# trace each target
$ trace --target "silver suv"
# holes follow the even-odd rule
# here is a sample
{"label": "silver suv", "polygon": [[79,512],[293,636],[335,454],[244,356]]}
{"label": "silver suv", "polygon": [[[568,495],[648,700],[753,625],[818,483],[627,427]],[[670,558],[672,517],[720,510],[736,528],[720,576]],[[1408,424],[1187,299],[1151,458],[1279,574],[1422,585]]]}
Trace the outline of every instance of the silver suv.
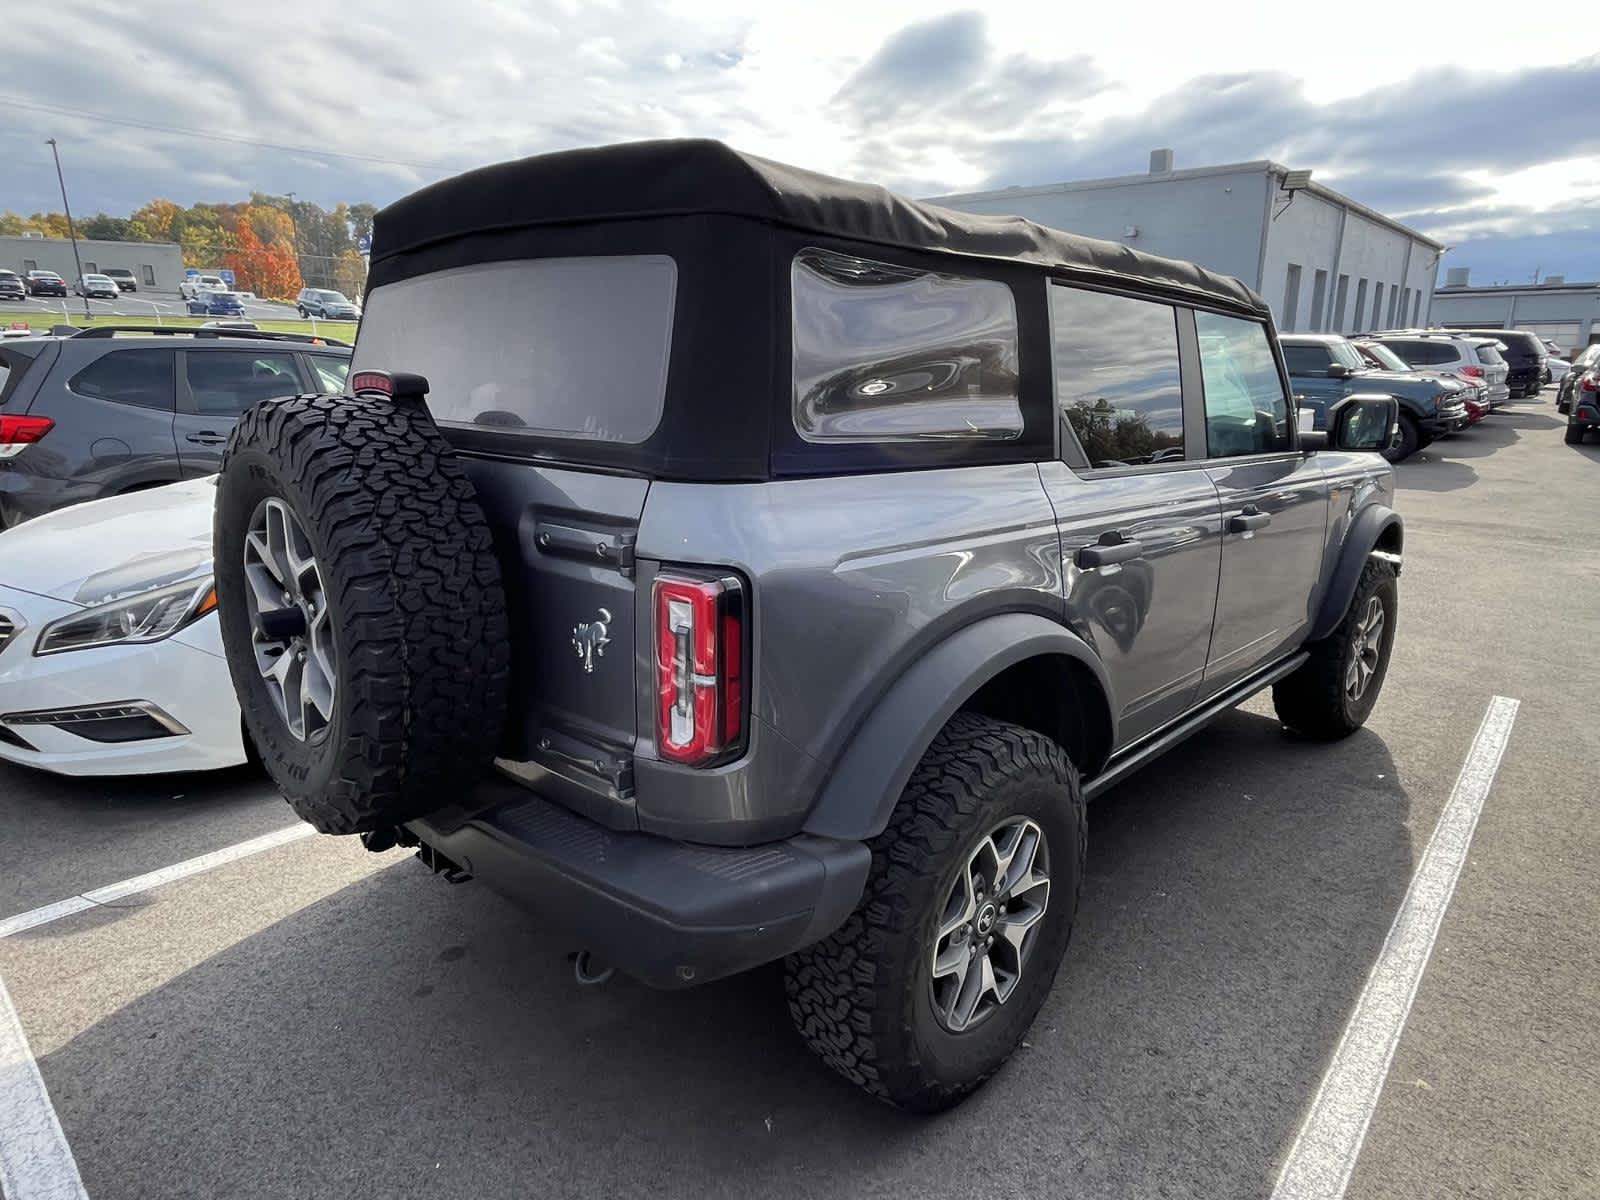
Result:
{"label": "silver suv", "polygon": [[405,844],[452,880],[476,876],[569,933],[584,982],[617,968],[662,988],[697,984],[781,958],[794,1023],[823,1060],[874,1095],[921,1112],[951,1106],[997,1070],[1033,1022],[1064,956],[1085,871],[1085,803],[1247,696],[1270,686],[1283,723],[1313,740],[1351,734],[1377,701],[1394,639],[1402,532],[1384,449],[1398,421],[1391,397],[1347,397],[1331,407],[1325,431],[1301,433],[1266,304],[1235,279],[1020,221],[958,214],[696,141],[566,152],[488,168],[426,188],[380,213],[349,395],[266,401],[243,417],[218,483],[216,557],[223,637],[248,728],[269,770],[299,813],[326,834],[360,833],[373,850]]}
{"label": "silver suv", "polygon": [[1431,372],[1449,373],[1471,383],[1483,383],[1491,410],[1510,401],[1510,390],[1508,386],[1509,366],[1500,351],[1502,345],[1492,338],[1435,331],[1418,331],[1369,334],[1363,340],[1378,342],[1387,347],[1413,368]]}

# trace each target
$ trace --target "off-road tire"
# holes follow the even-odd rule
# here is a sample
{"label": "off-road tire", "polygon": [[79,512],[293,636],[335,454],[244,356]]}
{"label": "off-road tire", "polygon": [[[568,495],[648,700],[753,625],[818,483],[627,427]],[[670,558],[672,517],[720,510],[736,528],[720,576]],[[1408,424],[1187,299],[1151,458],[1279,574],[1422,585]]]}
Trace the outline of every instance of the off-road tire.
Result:
{"label": "off-road tire", "polygon": [[[836,933],[785,959],[785,985],[791,1016],[800,1035],[830,1067],[878,1098],[914,1112],[949,1109],[983,1084],[1002,1065],[1023,1038],[1048,994],[1070,937],[1084,870],[1086,818],[1077,770],[1057,743],[1031,730],[973,714],[958,713],[938,735],[910,778],[884,832],[870,842],[872,865],[861,903]],[[1046,915],[1016,991],[980,1025],[961,1035],[946,1031],[933,1013],[929,950],[939,908],[972,845],[1001,821],[1025,814],[1041,825],[1049,848],[1051,889]]]}
{"label": "off-road tire", "polygon": [[[456,800],[488,765],[504,722],[510,659],[504,593],[489,529],[469,480],[425,410],[376,398],[304,395],[261,402],[241,416],[223,457],[215,513],[214,550],[222,639],[246,726],[265,767],[298,814],[324,833],[346,834],[393,826]],[[308,536],[323,580],[337,660],[334,712],[321,739],[302,741],[290,733],[256,666],[243,562],[246,532],[258,504],[273,496],[286,502]]]}
{"label": "off-road tire", "polygon": [[1399,443],[1380,452],[1383,458],[1392,464],[1404,461],[1416,453],[1422,446],[1421,435],[1415,420],[1403,411],[1398,418],[1400,437]]}
{"label": "off-road tire", "polygon": [[1564,443],[1570,445],[1578,445],[1583,442],[1587,427],[1579,423],[1569,421],[1564,430]]}
{"label": "off-road tire", "polygon": [[[1348,736],[1364,724],[1381,692],[1392,650],[1398,612],[1397,574],[1392,564],[1379,558],[1368,558],[1346,613],[1330,635],[1309,645],[1310,658],[1300,668],[1273,686],[1274,707],[1281,722],[1297,734],[1319,740],[1334,740]],[[1369,599],[1376,594],[1382,598],[1385,620],[1376,672],[1360,699],[1352,701],[1346,692],[1345,679],[1355,647],[1356,627]]]}

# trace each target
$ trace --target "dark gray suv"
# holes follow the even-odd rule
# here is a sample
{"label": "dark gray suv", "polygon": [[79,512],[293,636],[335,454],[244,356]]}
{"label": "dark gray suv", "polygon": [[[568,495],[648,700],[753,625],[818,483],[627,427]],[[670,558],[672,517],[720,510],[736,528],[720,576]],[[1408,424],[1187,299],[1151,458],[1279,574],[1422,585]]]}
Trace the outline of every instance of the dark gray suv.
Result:
{"label": "dark gray suv", "polygon": [[168,330],[103,326],[67,336],[44,336],[0,341],[0,529],[63,506],[215,472],[226,440],[241,412],[263,398],[313,391],[342,392],[348,371],[350,348],[324,339],[223,330]]}
{"label": "dark gray suv", "polygon": [[880,1098],[923,1112],[953,1105],[1002,1065],[1043,1004],[1066,949],[1086,864],[1085,802],[1253,693],[1271,686],[1279,718],[1305,738],[1341,738],[1365,722],[1382,686],[1396,627],[1402,528],[1384,448],[1397,430],[1393,398],[1353,396],[1329,406],[1325,431],[1301,433],[1267,306],[1246,286],[1195,267],[1010,219],[959,214],[696,141],[566,152],[483,169],[427,188],[379,214],[350,394],[266,401],[239,421],[219,479],[214,545],[222,635],[248,731],[295,810],[326,834],[361,833],[371,850],[407,845],[450,880],[478,877],[569,933],[583,983],[618,968],[654,985],[682,988],[780,959],[798,1031],[830,1066]]}

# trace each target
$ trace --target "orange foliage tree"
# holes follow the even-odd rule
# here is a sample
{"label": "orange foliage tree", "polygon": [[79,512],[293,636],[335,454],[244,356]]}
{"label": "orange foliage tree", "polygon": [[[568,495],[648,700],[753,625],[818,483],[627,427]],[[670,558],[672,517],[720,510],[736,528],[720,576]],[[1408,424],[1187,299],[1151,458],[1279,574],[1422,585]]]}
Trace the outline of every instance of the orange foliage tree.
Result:
{"label": "orange foliage tree", "polygon": [[279,241],[263,243],[249,220],[240,218],[236,231],[236,247],[225,256],[224,265],[234,272],[237,288],[265,298],[292,299],[302,287],[301,275],[291,246]]}

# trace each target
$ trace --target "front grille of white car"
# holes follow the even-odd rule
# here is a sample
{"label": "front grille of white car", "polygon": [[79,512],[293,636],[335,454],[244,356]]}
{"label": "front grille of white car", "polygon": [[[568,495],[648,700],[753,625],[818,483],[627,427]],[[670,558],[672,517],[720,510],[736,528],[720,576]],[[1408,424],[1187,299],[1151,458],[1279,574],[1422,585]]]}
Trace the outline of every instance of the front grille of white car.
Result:
{"label": "front grille of white car", "polygon": [[7,646],[21,630],[21,620],[8,612],[0,611],[0,653],[3,653]]}

